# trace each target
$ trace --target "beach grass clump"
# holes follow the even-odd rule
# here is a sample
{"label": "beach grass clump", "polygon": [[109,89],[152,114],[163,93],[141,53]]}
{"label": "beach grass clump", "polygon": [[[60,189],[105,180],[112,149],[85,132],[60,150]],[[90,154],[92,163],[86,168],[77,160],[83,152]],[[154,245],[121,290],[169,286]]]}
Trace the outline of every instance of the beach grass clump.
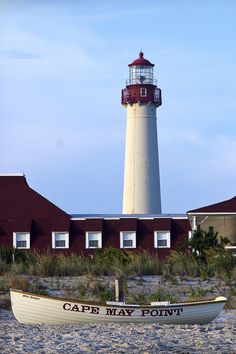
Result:
{"label": "beach grass clump", "polygon": [[227,283],[229,283],[234,280],[235,280],[236,268],[236,258],[234,254],[228,250],[222,250],[219,252],[213,249],[212,249],[207,252],[207,262],[208,266],[212,268],[214,271],[214,275],[223,280]]}
{"label": "beach grass clump", "polygon": [[13,251],[12,247],[8,247],[3,245],[0,245],[0,260],[1,260],[7,264],[10,264],[12,261],[12,255]]}
{"label": "beach grass clump", "polygon": [[4,260],[0,259],[0,275],[2,275],[6,273],[9,267],[8,266],[8,265]]}
{"label": "beach grass clump", "polygon": [[146,293],[143,291],[139,291],[141,292],[130,293],[126,294],[126,295],[125,299],[126,303],[141,304],[145,304],[149,303],[148,297]]}
{"label": "beach grass clump", "polygon": [[149,295],[148,299],[153,302],[158,301],[169,301],[173,303],[178,301],[179,299],[174,295],[169,292],[163,287],[159,287],[158,289]]}
{"label": "beach grass clump", "polygon": [[58,254],[58,255],[47,252],[41,255],[35,252],[27,252],[24,259],[17,257],[11,265],[10,270],[11,273],[22,274],[26,274],[36,276],[50,277],[57,276],[70,276],[81,275],[87,272],[88,264],[87,266],[88,261],[85,260],[85,257],[74,255],[69,256],[62,254]]}
{"label": "beach grass clump", "polygon": [[19,289],[23,290],[24,291],[30,291],[31,285],[28,278],[29,277],[23,276],[10,275],[8,278],[7,276],[8,288]]}
{"label": "beach grass clump", "polygon": [[169,301],[173,303],[177,302],[178,298],[174,295],[169,292],[163,287],[159,287],[159,288],[154,291],[155,292],[147,293],[143,291],[128,293],[130,292],[127,293],[125,298],[127,303],[144,304],[149,304],[152,302],[156,302]]}
{"label": "beach grass clump", "polygon": [[188,292],[187,299],[190,301],[194,301],[203,300],[205,297],[207,293],[206,289],[201,288],[203,287],[196,286],[198,287],[191,286],[188,288]]}
{"label": "beach grass clump", "polygon": [[75,276],[82,275],[88,273],[88,260],[81,256],[77,255],[69,255],[60,254],[55,257],[56,266],[54,270],[54,275],[59,276]]}
{"label": "beach grass clump", "polygon": [[164,263],[164,269],[167,271],[164,273],[176,276],[189,276],[194,277],[199,276],[200,272],[200,264],[196,258],[192,255],[187,252],[179,251],[180,252],[174,251],[173,251]]}
{"label": "beach grass clump", "polygon": [[97,301],[104,302],[108,300],[114,300],[115,296],[114,287],[107,281],[102,280],[97,278],[90,274],[89,276],[84,277],[81,279],[79,279],[78,284],[72,288],[68,288],[64,289],[65,296],[69,298],[74,298],[95,300]]}
{"label": "beach grass clump", "polygon": [[118,273],[122,274],[127,265],[131,262],[131,260],[130,255],[126,252],[122,252],[124,251],[111,247],[107,248],[101,249],[100,250],[96,250],[94,254],[89,260],[89,270],[91,274],[96,275],[114,275]]}
{"label": "beach grass clump", "polygon": [[140,252],[129,252],[128,254],[130,261],[130,262],[125,265],[125,273],[128,275],[135,275],[139,276],[146,275],[160,275],[162,272],[162,261],[157,257],[152,255],[148,252],[147,251],[144,251]]}
{"label": "beach grass clump", "polygon": [[144,275],[154,275],[161,274],[162,263],[159,258],[150,254],[149,252],[145,251],[140,252],[140,251],[133,252],[126,250],[125,251],[110,247],[106,249],[96,251],[93,257],[91,257],[89,264],[89,269],[91,274],[98,275],[131,275],[135,275],[139,276]]}
{"label": "beach grass clump", "polygon": [[5,292],[9,289],[9,285],[6,279],[5,278],[5,277],[1,279],[0,282],[0,292],[6,293]]}
{"label": "beach grass clump", "polygon": [[48,254],[45,255],[41,255],[39,256],[36,264],[34,264],[34,267],[32,267],[35,274],[36,275],[38,275],[46,277],[50,277],[54,276],[57,268],[57,261],[55,256]]}

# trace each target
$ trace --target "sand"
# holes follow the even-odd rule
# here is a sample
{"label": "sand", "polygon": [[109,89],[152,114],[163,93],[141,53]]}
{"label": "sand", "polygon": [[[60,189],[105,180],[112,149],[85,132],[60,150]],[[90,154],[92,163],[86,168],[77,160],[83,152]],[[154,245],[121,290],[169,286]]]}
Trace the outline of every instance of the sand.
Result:
{"label": "sand", "polygon": [[[15,320],[11,311],[0,309],[0,354],[25,353],[45,354],[60,353],[137,353],[147,354],[156,353],[198,353],[211,354],[223,353],[231,354],[236,353],[236,310],[223,310],[214,321],[206,325],[172,325],[144,324],[93,324],[71,325],[21,325]],[[219,295],[230,296],[230,288],[223,283],[216,279],[210,279],[203,281],[197,278],[184,280],[176,278],[174,283],[158,276],[146,276],[129,279],[128,283],[129,293],[141,293],[148,294],[158,289],[163,289],[173,295],[178,294],[180,300],[187,297],[190,287],[196,290],[203,289],[207,297],[215,297]],[[104,284],[109,283],[112,287],[115,279],[107,277],[97,277],[91,280],[84,277],[70,277],[50,278],[30,277],[30,283],[44,286],[51,295],[66,296],[72,291],[71,295],[75,296],[83,284],[83,289],[87,287],[91,290],[98,280]],[[235,305],[235,296],[231,297],[230,303]],[[0,277],[3,282],[5,278]],[[236,288],[234,283],[234,293]]]}
{"label": "sand", "polygon": [[113,353],[187,353],[236,353],[236,310],[223,310],[217,318],[211,323],[207,325],[181,325],[175,326],[171,325],[145,324],[94,324],[72,325],[21,325],[15,320],[11,311],[0,309],[0,353]]}

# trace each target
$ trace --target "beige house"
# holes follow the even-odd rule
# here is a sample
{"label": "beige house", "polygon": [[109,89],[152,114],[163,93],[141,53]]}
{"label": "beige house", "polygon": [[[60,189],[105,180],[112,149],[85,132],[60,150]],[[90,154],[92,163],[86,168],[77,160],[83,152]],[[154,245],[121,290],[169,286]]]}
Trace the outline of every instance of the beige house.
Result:
{"label": "beige house", "polygon": [[215,232],[218,232],[219,236],[223,236],[228,238],[230,241],[230,245],[226,247],[229,248],[236,249],[236,196],[231,199],[227,200],[200,208],[188,211],[187,213],[191,226],[192,230],[196,230],[197,226],[200,225],[203,230],[208,231],[209,227],[213,227]]}

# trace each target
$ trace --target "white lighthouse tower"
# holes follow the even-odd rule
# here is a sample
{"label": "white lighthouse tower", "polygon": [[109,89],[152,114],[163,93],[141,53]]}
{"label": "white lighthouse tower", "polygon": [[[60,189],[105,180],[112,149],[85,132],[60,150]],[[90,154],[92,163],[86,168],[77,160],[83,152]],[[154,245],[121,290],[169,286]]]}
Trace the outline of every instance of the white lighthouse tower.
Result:
{"label": "white lighthouse tower", "polygon": [[156,82],[153,76],[153,64],[144,58],[143,52],[140,52],[139,58],[133,61],[129,66],[129,78],[126,84],[126,88],[122,90],[122,103],[127,109],[126,143],[125,154],[124,188],[123,195],[123,214],[161,214],[161,206],[160,183],[157,134],[156,115],[156,108],[161,105],[161,90],[157,87]]}

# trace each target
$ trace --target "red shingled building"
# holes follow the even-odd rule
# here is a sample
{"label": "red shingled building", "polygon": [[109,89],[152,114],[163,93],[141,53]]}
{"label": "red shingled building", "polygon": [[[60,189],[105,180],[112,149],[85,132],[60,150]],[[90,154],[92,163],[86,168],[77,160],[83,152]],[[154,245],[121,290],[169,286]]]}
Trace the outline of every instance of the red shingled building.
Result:
{"label": "red shingled building", "polygon": [[90,254],[96,249],[110,246],[122,249],[137,250],[147,250],[153,254],[163,257],[167,255],[179,245],[187,239],[190,229],[190,224],[186,215],[110,215],[69,215],[35,191],[29,187],[24,174],[0,174],[0,247],[1,245],[23,249],[34,249],[41,253],[51,250],[53,252],[62,252],[68,254]]}

